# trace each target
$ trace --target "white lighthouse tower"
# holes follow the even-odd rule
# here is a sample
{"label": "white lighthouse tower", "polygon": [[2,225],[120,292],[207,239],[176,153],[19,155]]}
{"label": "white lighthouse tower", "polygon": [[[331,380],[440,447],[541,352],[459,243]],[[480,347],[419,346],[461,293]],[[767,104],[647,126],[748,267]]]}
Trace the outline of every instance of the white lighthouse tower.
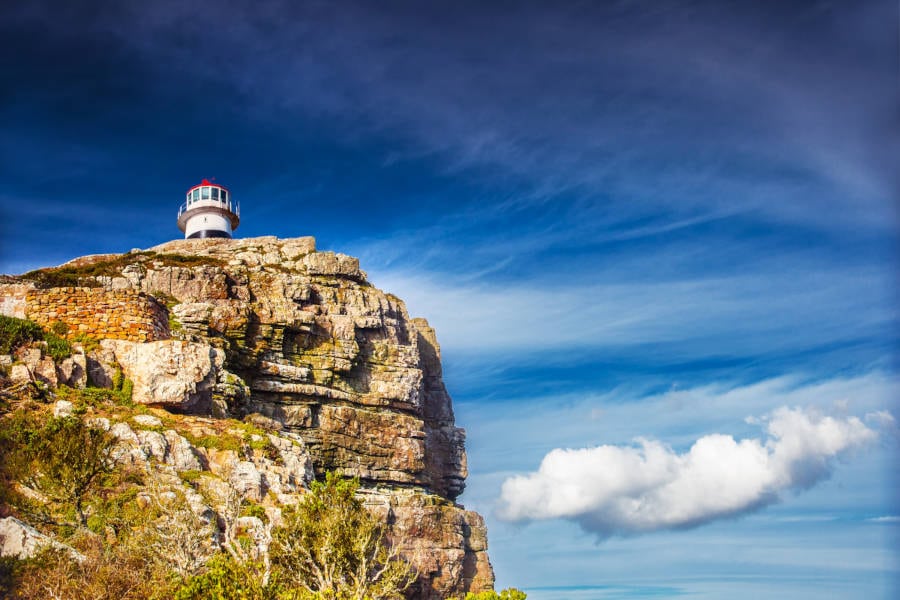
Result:
{"label": "white lighthouse tower", "polygon": [[201,183],[192,187],[187,193],[185,202],[180,208],[178,214],[178,228],[185,233],[185,239],[198,238],[231,238],[233,230],[239,226],[239,205],[233,203],[229,191],[222,186],[203,179]]}

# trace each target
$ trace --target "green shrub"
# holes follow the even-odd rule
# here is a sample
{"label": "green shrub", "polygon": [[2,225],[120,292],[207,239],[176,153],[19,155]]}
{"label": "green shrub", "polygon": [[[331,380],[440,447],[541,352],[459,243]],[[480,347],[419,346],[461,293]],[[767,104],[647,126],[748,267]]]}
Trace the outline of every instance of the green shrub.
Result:
{"label": "green shrub", "polygon": [[115,390],[121,390],[124,383],[124,373],[120,366],[117,363],[112,379],[112,388]]}
{"label": "green shrub", "polygon": [[68,341],[51,332],[46,332],[44,335],[44,339],[47,345],[48,354],[57,362],[58,362],[72,355],[72,348]]}
{"label": "green shrub", "polygon": [[159,511],[155,511],[150,508],[142,508],[136,500],[139,490],[137,486],[132,485],[114,493],[108,493],[103,497],[99,497],[91,503],[91,514],[87,521],[87,527],[95,533],[104,535],[108,526],[117,533],[121,533],[123,538],[157,516]]}
{"label": "green shrub", "polygon": [[16,348],[24,344],[34,341],[43,339],[43,332],[39,325],[31,321],[17,318],[0,315],[0,354],[9,354]]}
{"label": "green shrub", "polygon": [[129,406],[133,406],[133,394],[134,382],[128,378],[124,378],[121,389],[119,391],[118,399],[123,404]]}
{"label": "green shrub", "polygon": [[191,444],[197,447],[220,450],[240,451],[242,447],[242,442],[241,438],[235,435],[226,433],[206,435],[201,437],[193,436],[185,432],[185,436]]}
{"label": "green shrub", "polygon": [[124,404],[128,406],[132,405],[133,381],[125,377],[124,373],[120,366],[116,364],[112,380],[112,388],[117,394],[117,399],[119,403]]}
{"label": "green shrub", "polygon": [[63,323],[58,321],[51,326],[50,331],[44,331],[38,324],[28,320],[0,315],[0,354],[9,354],[18,347],[31,342],[43,340],[47,343],[48,353],[54,360],[59,361],[71,355],[72,350],[70,344],[60,336],[59,331],[67,331],[68,327]]}
{"label": "green shrub", "polygon": [[83,350],[87,353],[92,352],[100,348],[99,340],[93,338],[82,332],[79,332],[72,337],[71,340],[82,345]]}
{"label": "green shrub", "polygon": [[157,263],[161,262],[163,266],[180,266],[184,267],[203,266],[209,265],[214,266],[222,266],[226,263],[220,259],[208,256],[189,255],[167,254],[156,254],[153,258],[153,262]]}
{"label": "green shrub", "polygon": [[12,593],[15,587],[16,576],[21,567],[21,561],[13,557],[0,556],[0,598],[12,597]]}
{"label": "green shrub", "polygon": [[168,324],[170,332],[174,334],[183,331],[183,326],[179,320],[169,311]]}
{"label": "green shrub", "polygon": [[187,470],[183,471],[179,471],[178,474],[179,478],[185,483],[193,485],[196,482],[204,475],[204,471],[198,470]]}
{"label": "green shrub", "polygon": [[241,516],[249,516],[258,518],[265,523],[268,522],[268,517],[264,508],[264,507],[251,501],[246,501],[241,511]]}
{"label": "green shrub", "polygon": [[277,463],[283,460],[280,452],[264,432],[263,434],[246,432],[243,437],[243,444],[248,447],[254,450],[260,450],[265,457]]}
{"label": "green shrub", "polygon": [[515,588],[508,588],[510,589],[505,589],[498,594],[497,592],[492,590],[483,592],[475,593],[470,592],[465,596],[465,600],[525,600],[527,596],[525,593]]}
{"label": "green shrub", "polygon": [[299,504],[285,509],[283,526],[274,530],[270,548],[273,571],[280,571],[286,585],[294,589],[306,589],[322,598],[369,598],[385,600],[401,599],[418,575],[398,554],[385,537],[385,528],[364,506],[361,500],[355,496],[360,481],[344,479],[329,471],[324,482],[314,482]]}
{"label": "green shrub", "polygon": [[50,331],[58,336],[64,337],[68,334],[69,328],[67,324],[61,321],[56,321],[50,326]]}
{"label": "green shrub", "polygon": [[60,399],[66,400],[72,402],[77,407],[83,407],[87,406],[98,407],[119,404],[119,394],[114,390],[104,388],[90,387],[82,389],[72,389],[61,385],[57,390],[57,394]]}
{"label": "green shrub", "polygon": [[248,563],[239,562],[226,553],[219,553],[207,562],[205,573],[188,578],[174,594],[175,600],[222,600],[229,599],[252,600],[276,600],[279,596],[277,586],[265,581],[264,573],[265,567],[261,564],[252,562]]}
{"label": "green shrub", "polygon": [[4,469],[6,478],[19,480],[41,493],[64,513],[73,510],[80,526],[85,526],[87,521],[83,505],[115,466],[111,454],[116,441],[111,434],[87,424],[78,417],[53,417],[42,423],[33,415],[20,412],[4,419],[0,444],[6,451]]}

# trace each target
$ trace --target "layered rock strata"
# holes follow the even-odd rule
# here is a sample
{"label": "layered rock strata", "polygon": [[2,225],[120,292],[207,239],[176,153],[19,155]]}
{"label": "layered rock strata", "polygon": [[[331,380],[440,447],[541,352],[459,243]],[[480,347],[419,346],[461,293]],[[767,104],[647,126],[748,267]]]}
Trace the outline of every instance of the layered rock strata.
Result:
{"label": "layered rock strata", "polygon": [[[373,287],[353,257],[316,250],[313,238],[281,239],[267,237],[238,240],[221,239],[179,240],[123,256],[85,257],[69,265],[76,276],[80,270],[105,293],[151,298],[154,307],[166,304],[169,339],[148,342],[140,339],[106,340],[88,354],[85,367],[93,383],[110,385],[120,371],[134,384],[134,401],[184,413],[269,420],[301,442],[317,475],[329,470],[361,478],[367,503],[389,523],[392,537],[422,574],[414,597],[437,599],[492,587],[493,577],[486,553],[486,535],[481,517],[453,503],[463,490],[467,473],[463,430],[455,426],[451,400],[442,381],[440,351],[434,332],[423,319],[410,319],[402,301]],[[46,295],[46,290],[25,291],[25,307],[21,306],[23,280],[4,283],[9,295],[0,305],[30,312],[28,298]],[[57,311],[54,316],[65,323],[65,315]]]}

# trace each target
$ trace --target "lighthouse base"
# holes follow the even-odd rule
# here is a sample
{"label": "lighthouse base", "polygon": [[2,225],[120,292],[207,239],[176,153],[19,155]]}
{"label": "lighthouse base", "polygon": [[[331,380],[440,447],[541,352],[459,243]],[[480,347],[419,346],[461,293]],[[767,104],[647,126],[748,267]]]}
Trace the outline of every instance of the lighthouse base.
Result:
{"label": "lighthouse base", "polygon": [[197,231],[186,237],[186,239],[194,239],[217,238],[225,238],[230,239],[232,236],[227,232],[220,230],[215,230],[207,229]]}

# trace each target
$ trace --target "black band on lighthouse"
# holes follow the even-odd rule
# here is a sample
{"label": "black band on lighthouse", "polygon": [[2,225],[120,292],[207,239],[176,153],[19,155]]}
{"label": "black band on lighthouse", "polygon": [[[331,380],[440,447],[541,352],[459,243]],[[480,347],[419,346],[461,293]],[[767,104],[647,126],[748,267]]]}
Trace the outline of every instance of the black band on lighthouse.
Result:
{"label": "black band on lighthouse", "polygon": [[227,233],[227,232],[219,230],[200,230],[190,235],[187,239],[194,239],[217,238],[225,238],[230,239],[232,236]]}

